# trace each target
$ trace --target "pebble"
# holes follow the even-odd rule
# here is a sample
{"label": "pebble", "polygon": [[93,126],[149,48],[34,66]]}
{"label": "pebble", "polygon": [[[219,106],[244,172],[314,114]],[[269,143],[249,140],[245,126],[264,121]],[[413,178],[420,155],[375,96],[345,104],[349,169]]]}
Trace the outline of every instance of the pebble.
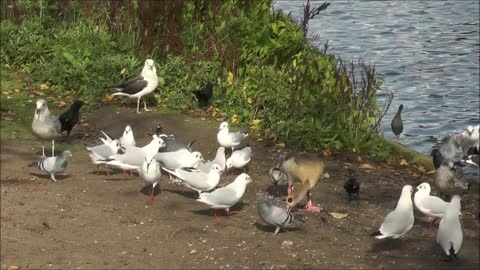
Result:
{"label": "pebble", "polygon": [[293,244],[293,242],[288,240],[286,240],[282,242],[282,246],[283,248],[287,247],[291,247]]}
{"label": "pebble", "polygon": [[196,249],[194,249],[190,251],[190,254],[196,254],[197,253]]}

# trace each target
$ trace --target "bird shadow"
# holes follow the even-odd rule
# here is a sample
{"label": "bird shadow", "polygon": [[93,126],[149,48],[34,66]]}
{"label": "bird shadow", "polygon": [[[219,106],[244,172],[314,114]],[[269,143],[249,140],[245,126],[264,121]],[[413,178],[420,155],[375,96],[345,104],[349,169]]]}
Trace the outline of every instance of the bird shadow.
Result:
{"label": "bird shadow", "polygon": [[192,199],[197,199],[199,198],[198,193],[199,192],[193,191],[178,190],[174,189],[165,189],[167,188],[163,189],[165,191],[177,194],[184,197]]}
{"label": "bird shadow", "polygon": [[[51,180],[50,175],[46,174],[36,173],[30,173],[30,175],[35,176],[39,178],[41,178]],[[57,174],[55,176],[56,180],[63,180],[71,177],[69,175]]]}
{"label": "bird shadow", "polygon": [[369,250],[372,252],[378,252],[387,251],[400,250],[402,247],[402,240],[400,239],[393,239],[387,238],[374,243],[371,249]]}
{"label": "bird shadow", "polygon": [[[153,185],[145,185],[140,189],[140,193],[145,194],[143,195],[149,196],[151,191],[151,186]],[[154,189],[153,195],[156,196],[161,193],[160,186],[158,185],[156,185]]]}
{"label": "bird shadow", "polygon": [[[213,211],[215,210],[211,209],[202,209],[200,210],[192,210],[189,212],[199,215],[210,216],[214,216]],[[246,205],[244,202],[240,202],[238,203],[229,209],[231,211],[241,211],[244,207]],[[222,209],[220,209],[216,211],[217,216],[224,216],[224,217],[228,216],[227,213]],[[237,214],[240,215],[241,215],[241,213]]]}
{"label": "bird shadow", "polygon": [[287,186],[285,185],[271,185],[267,187],[266,191],[268,195],[276,197],[283,197],[288,195]]}

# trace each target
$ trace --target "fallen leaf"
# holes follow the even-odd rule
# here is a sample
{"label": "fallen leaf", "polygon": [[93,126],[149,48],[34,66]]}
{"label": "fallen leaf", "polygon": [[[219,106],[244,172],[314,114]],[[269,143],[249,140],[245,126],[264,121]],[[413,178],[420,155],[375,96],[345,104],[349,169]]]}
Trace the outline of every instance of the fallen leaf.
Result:
{"label": "fallen leaf", "polygon": [[429,171],[425,174],[430,175],[435,173],[435,170],[430,170],[432,171]]}
{"label": "fallen leaf", "polygon": [[113,95],[109,95],[105,97],[105,100],[108,102],[112,101],[113,97]]}
{"label": "fallen leaf", "polygon": [[234,114],[231,118],[231,123],[234,124],[238,122],[238,118],[236,114]]}
{"label": "fallen leaf", "polygon": [[326,171],[323,176],[325,178],[330,178],[330,176]]}
{"label": "fallen leaf", "polygon": [[323,151],[322,154],[323,152],[323,156],[330,156],[332,153],[332,149],[331,151],[330,147],[326,147]]}
{"label": "fallen leaf", "polygon": [[342,219],[348,216],[348,213],[342,213],[330,212],[329,214],[332,216],[336,219]]}
{"label": "fallen leaf", "polygon": [[259,119],[255,119],[253,120],[252,120],[251,124],[255,126],[256,126],[262,121]]}
{"label": "fallen leaf", "polygon": [[401,159],[400,164],[402,166],[408,166],[408,162],[404,159]]}
{"label": "fallen leaf", "polygon": [[251,98],[249,96],[247,99],[247,103],[250,104],[254,103],[253,102]]}
{"label": "fallen leaf", "polygon": [[276,150],[277,149],[283,149],[287,146],[282,142],[278,143],[275,145]]}
{"label": "fallen leaf", "polygon": [[229,71],[228,74],[227,79],[227,83],[231,85],[234,83],[234,77],[233,73]]}
{"label": "fallen leaf", "polygon": [[423,174],[427,171],[426,170],[424,166],[423,165],[419,165],[421,166],[418,166],[418,171]]}
{"label": "fallen leaf", "polygon": [[121,73],[122,75],[126,73],[127,69],[125,68],[124,67],[121,71]]}
{"label": "fallen leaf", "polygon": [[14,89],[14,90],[16,93],[20,92],[20,89],[16,88],[18,89]]}
{"label": "fallen leaf", "polygon": [[258,137],[257,142],[263,142],[265,140],[263,138],[259,138]]}
{"label": "fallen leaf", "polygon": [[9,265],[7,269],[10,270],[17,270],[20,268],[18,266],[14,265],[10,265],[10,267]]}
{"label": "fallen leaf", "polygon": [[180,108],[184,110],[188,108],[188,106],[184,104],[183,104],[179,106],[181,107]]}
{"label": "fallen leaf", "polygon": [[367,169],[371,170],[376,169],[371,165],[366,163],[361,165],[358,167],[361,169]]}
{"label": "fallen leaf", "polygon": [[4,95],[8,95],[11,93],[8,91],[3,91],[2,94]]}
{"label": "fallen leaf", "polygon": [[39,87],[41,90],[45,90],[49,89],[49,86],[46,84],[40,84]]}

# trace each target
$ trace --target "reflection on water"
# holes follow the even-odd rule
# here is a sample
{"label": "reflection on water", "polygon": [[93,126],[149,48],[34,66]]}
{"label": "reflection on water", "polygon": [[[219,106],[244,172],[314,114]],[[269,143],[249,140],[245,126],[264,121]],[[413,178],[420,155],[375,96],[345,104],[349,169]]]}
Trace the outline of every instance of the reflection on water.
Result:
{"label": "reflection on water", "polygon": [[[347,59],[362,57],[375,63],[384,80],[382,92],[395,91],[395,98],[390,110],[385,117],[381,127],[386,137],[393,140],[394,136],[390,129],[390,121],[401,103],[405,106],[402,115],[404,127],[401,143],[429,155],[432,145],[437,138],[479,123],[480,112],[479,89],[479,59],[480,55],[479,38],[479,1],[353,1],[341,2],[333,1],[329,7],[309,23],[309,33],[319,35],[318,45],[323,47],[322,42],[329,41],[329,52]],[[302,9],[303,1],[285,1],[277,0],[274,7],[298,17]],[[385,95],[378,93],[379,105],[383,100]],[[317,6],[325,1],[312,1],[312,6]]]}

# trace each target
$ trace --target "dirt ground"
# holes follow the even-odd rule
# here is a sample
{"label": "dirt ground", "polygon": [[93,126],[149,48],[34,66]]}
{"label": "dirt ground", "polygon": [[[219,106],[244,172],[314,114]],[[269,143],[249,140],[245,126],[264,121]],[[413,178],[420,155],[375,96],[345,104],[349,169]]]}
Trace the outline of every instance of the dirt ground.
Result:
{"label": "dirt ground", "polygon": [[[232,210],[241,210],[238,216],[224,216],[218,225],[207,206],[194,200],[196,193],[163,179],[160,185],[161,189],[152,206],[146,206],[147,196],[142,192],[143,182],[139,177],[123,176],[121,172],[111,176],[97,175],[85,150],[76,150],[67,170],[68,175],[54,183],[27,164],[37,160],[41,152],[40,142],[1,141],[1,269],[16,266],[22,268],[60,269],[75,268],[106,269],[189,268],[254,269],[309,268],[344,269],[348,268],[363,269],[422,269],[426,268],[479,269],[479,221],[474,217],[479,209],[478,185],[462,197],[462,223],[464,238],[458,261],[444,263],[444,253],[435,242],[437,229],[429,231],[426,217],[415,210],[415,225],[404,238],[396,240],[378,240],[368,235],[378,229],[386,214],[396,206],[402,185],[409,184],[415,186],[425,181],[431,182],[431,176],[413,176],[404,168],[377,164],[347,153],[334,154],[325,158],[326,166],[331,178],[321,180],[313,191],[314,201],[326,210],[318,214],[301,211],[307,217],[305,223],[297,228],[281,232],[276,239],[272,237],[273,228],[255,224],[257,217],[255,199],[258,192],[274,195],[282,207],[286,192],[286,186],[273,186],[267,174],[275,150],[249,136],[248,141],[255,152],[248,172],[252,179],[241,202]],[[99,128],[119,137],[127,123],[132,126],[139,145],[144,145],[148,140],[143,134],[160,123],[166,133],[173,133],[187,142],[197,139],[193,148],[202,152],[206,159],[213,159],[217,147],[216,136],[218,124],[183,115],[152,112],[137,116],[132,108],[106,107],[84,116],[82,125],[75,128],[70,141],[57,143],[58,151],[69,148],[71,144],[90,145],[98,144]],[[342,186],[347,177],[346,168],[353,168],[362,185],[360,199],[356,201],[349,201]],[[237,176],[233,174],[221,177],[221,184],[230,182]],[[345,219],[334,219],[332,212],[349,214]],[[367,162],[373,166],[374,170],[364,170],[357,167]]]}

